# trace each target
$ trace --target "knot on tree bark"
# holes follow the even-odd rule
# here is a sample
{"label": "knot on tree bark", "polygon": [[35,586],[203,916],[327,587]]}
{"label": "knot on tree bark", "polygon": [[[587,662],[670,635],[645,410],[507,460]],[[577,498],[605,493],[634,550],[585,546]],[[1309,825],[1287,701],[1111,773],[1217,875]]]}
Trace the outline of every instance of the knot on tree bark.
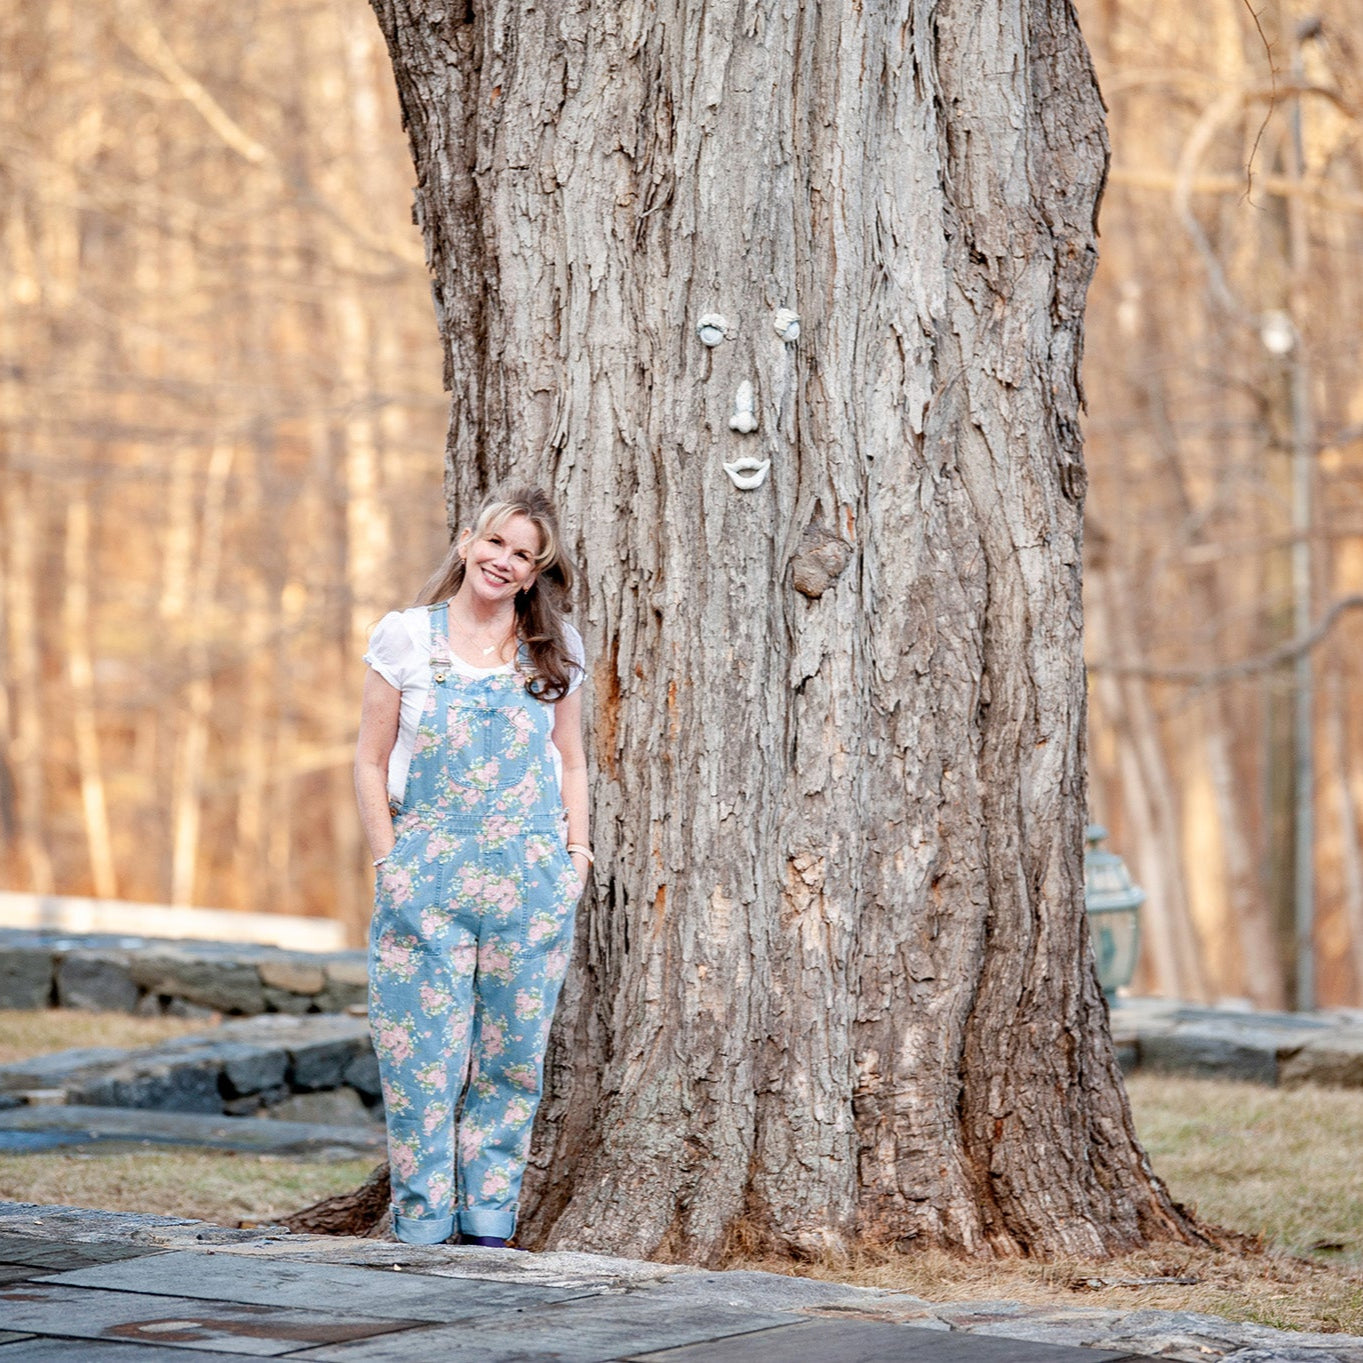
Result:
{"label": "knot on tree bark", "polygon": [[1060,464],[1060,483],[1063,494],[1071,500],[1077,502],[1082,500],[1087,490],[1088,475],[1085,467],[1081,462],[1067,461]]}
{"label": "knot on tree bark", "polygon": [[793,570],[793,584],[798,591],[810,598],[819,598],[844,571],[851,559],[853,546],[821,525],[811,524],[804,532],[792,564]]}

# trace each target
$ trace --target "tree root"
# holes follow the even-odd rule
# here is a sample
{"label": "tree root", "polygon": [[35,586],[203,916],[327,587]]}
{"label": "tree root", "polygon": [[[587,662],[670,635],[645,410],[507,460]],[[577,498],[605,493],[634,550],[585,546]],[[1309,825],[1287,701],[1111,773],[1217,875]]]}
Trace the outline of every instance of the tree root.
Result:
{"label": "tree root", "polygon": [[389,1167],[386,1162],[373,1170],[362,1184],[352,1192],[324,1199],[286,1217],[279,1218],[280,1222],[296,1233],[374,1238],[383,1233],[383,1226],[389,1209],[390,1191]]}

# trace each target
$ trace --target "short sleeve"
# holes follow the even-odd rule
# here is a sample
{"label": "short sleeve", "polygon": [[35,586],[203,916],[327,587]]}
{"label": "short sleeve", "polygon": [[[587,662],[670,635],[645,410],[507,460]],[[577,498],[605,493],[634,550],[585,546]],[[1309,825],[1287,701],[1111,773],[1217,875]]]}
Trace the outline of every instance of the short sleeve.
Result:
{"label": "short sleeve", "polygon": [[363,660],[396,690],[402,690],[410,672],[413,645],[401,612],[389,612],[375,627],[371,634],[368,648]]}
{"label": "short sleeve", "polygon": [[585,651],[581,635],[572,624],[564,621],[563,626],[564,642],[573,664],[573,670],[567,693],[570,694],[580,686],[585,678]]}

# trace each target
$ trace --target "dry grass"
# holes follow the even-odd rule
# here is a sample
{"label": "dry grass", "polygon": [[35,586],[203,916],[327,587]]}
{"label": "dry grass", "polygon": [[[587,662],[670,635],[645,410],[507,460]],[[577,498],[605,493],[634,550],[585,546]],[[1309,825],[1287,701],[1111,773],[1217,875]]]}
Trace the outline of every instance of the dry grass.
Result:
{"label": "dry grass", "polygon": [[0,1155],[0,1199],[196,1218],[219,1224],[271,1221],[318,1200],[352,1190],[369,1174],[375,1162],[372,1158],[334,1162],[310,1162],[231,1152],[152,1149],[103,1154],[95,1150],[60,1151],[26,1155]]}
{"label": "dry grass", "polygon": [[1138,1128],[1156,1167],[1179,1200],[1192,1204],[1204,1219],[1260,1236],[1268,1243],[1296,1253],[1325,1252],[1363,1260],[1363,1092],[1309,1087],[1282,1091],[1248,1084],[1137,1075],[1128,1084]]}
{"label": "dry grass", "polygon": [[[930,1301],[1007,1300],[1054,1307],[1100,1307],[1118,1310],[1156,1309],[1202,1312],[1279,1328],[1363,1334],[1363,1274],[1354,1266],[1313,1263],[1281,1253],[1246,1255],[1178,1248],[1129,1255],[1099,1263],[975,1263],[933,1251],[905,1255],[862,1253],[849,1264],[796,1265],[787,1260],[759,1259],[728,1265],[788,1273],[909,1293]],[[1196,1285],[1088,1288],[1084,1281],[1096,1278],[1123,1280],[1155,1277],[1197,1277]]]}
{"label": "dry grass", "polygon": [[104,1013],[55,1009],[46,1011],[0,1010],[0,1065],[60,1050],[99,1046],[142,1047],[176,1037],[208,1030],[214,1025],[214,1019],[188,1019],[169,1017],[140,1018],[120,1013]]}

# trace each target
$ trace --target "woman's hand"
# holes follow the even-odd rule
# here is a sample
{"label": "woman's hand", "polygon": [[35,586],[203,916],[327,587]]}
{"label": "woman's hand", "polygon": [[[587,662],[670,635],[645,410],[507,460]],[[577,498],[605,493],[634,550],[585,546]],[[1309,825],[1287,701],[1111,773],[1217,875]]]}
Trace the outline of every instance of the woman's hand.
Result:
{"label": "woman's hand", "polygon": [[571,852],[570,857],[578,878],[576,894],[579,898],[585,887],[587,877],[591,864],[587,856],[580,852]]}
{"label": "woman's hand", "polygon": [[582,730],[582,700],[580,689],[556,702],[552,739],[559,752],[562,763],[562,799],[567,818],[565,833],[571,860],[578,878],[577,895],[582,895],[591,862],[590,856],[574,849],[574,845],[589,846],[589,811],[586,758]]}

